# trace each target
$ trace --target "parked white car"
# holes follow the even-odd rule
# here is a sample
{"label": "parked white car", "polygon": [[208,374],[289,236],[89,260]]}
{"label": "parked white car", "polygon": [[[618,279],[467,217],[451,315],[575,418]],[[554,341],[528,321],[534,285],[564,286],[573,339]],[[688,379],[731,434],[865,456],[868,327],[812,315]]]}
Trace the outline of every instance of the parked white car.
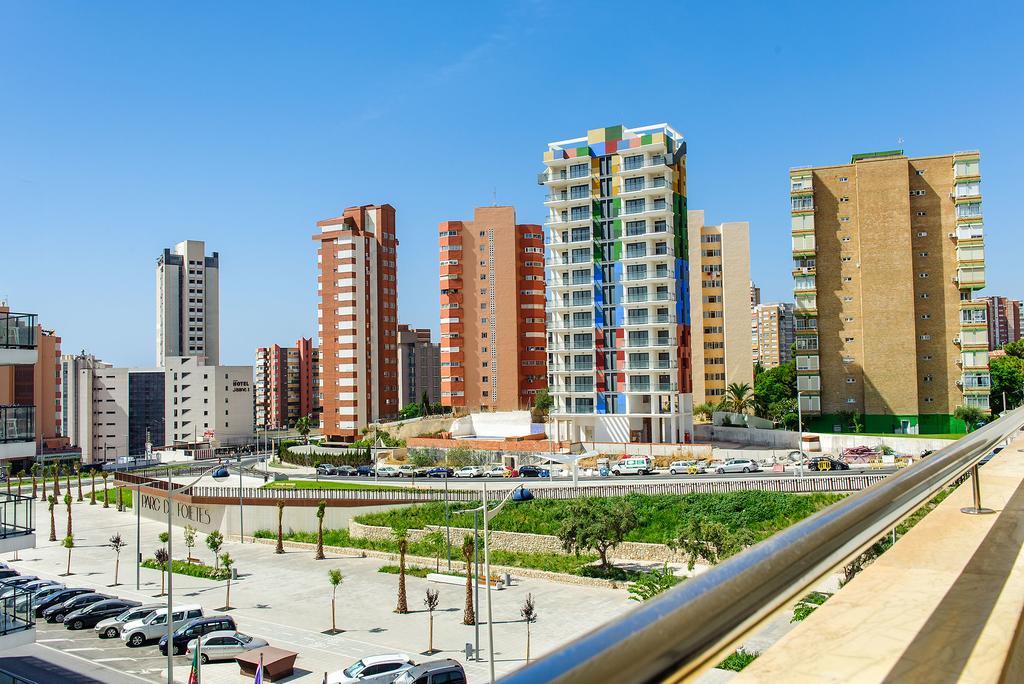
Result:
{"label": "parked white car", "polygon": [[741,473],[759,472],[762,470],[758,463],[749,459],[730,459],[717,468],[717,473],[721,474],[730,473]]}
{"label": "parked white car", "polygon": [[378,477],[400,477],[402,474],[398,467],[390,465],[379,465],[376,469],[376,473]]}
{"label": "parked white car", "polygon": [[675,461],[670,464],[669,471],[670,475],[687,474],[700,474],[708,472],[705,462],[701,461]]}
{"label": "parked white car", "polygon": [[506,466],[499,464],[488,466],[486,467],[485,476],[490,478],[501,477],[499,478],[511,477],[512,473],[512,470]]}
{"label": "parked white car", "polygon": [[[140,647],[148,641],[156,640],[167,634],[167,609],[164,608],[153,612],[145,618],[122,624],[120,639],[128,645],[134,647]],[[176,608],[173,613],[173,630],[196,618],[204,616],[202,606],[197,605],[187,605]]]}
{"label": "parked white car", "polygon": [[455,477],[464,478],[472,478],[484,476],[484,467],[469,465],[461,468],[455,472]]}
{"label": "parked white car", "polygon": [[327,679],[328,684],[383,684],[392,682],[398,675],[412,668],[415,664],[407,654],[390,654],[366,657],[354,663],[344,670],[328,674]]}
{"label": "parked white car", "polygon": [[141,620],[160,608],[162,604],[150,604],[127,609],[119,615],[101,621],[95,627],[95,632],[102,638],[113,638],[119,636],[123,624],[137,620]]}
{"label": "parked white car", "polygon": [[[204,664],[213,661],[231,660],[247,651],[265,647],[269,645],[266,640],[230,630],[220,630],[205,634],[200,637],[202,645],[200,659]],[[187,644],[187,653],[191,655],[196,650],[199,640],[193,639]]]}
{"label": "parked white car", "polygon": [[416,468],[413,465],[407,464],[398,466],[399,475],[403,477],[414,477]]}
{"label": "parked white car", "polygon": [[654,469],[653,462],[649,457],[630,457],[621,459],[613,464],[611,470],[614,475],[622,475],[637,474],[644,475],[653,473]]}

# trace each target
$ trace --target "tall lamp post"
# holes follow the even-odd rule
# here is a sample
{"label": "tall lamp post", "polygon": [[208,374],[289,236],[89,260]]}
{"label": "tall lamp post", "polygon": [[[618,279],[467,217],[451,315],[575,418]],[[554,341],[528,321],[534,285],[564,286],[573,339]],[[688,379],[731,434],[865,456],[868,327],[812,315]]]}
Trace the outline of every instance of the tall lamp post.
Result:
{"label": "tall lamp post", "polygon": [[[172,469],[168,467],[167,472],[167,522],[168,544],[167,601],[167,680],[168,684],[173,684],[173,633],[174,629],[173,610],[173,572],[171,572],[173,565],[173,533],[172,524],[173,502],[173,494],[191,487],[208,474],[214,472],[224,466],[214,465],[204,470],[192,481],[186,484],[174,487],[172,477]],[[236,464],[240,472],[245,462],[240,458]]]}
{"label": "tall lamp post", "polygon": [[802,405],[801,399],[803,394],[801,390],[797,390],[798,406],[798,428],[799,432],[798,441],[798,447],[799,459],[798,468],[799,476],[803,478],[804,472],[804,463],[803,440]]}
{"label": "tall lamp post", "polygon": [[[493,508],[489,508],[487,496],[487,484],[485,480],[482,484],[482,496],[483,502],[480,507],[465,512],[482,513],[483,522],[484,570],[484,577],[486,585],[486,597],[487,609],[490,682],[494,684],[495,680],[493,630],[490,572],[488,538],[489,520],[500,511],[503,506],[510,500],[518,502],[525,502],[533,499],[532,493],[521,484],[516,487],[507,494],[498,505]],[[476,620],[479,622],[479,615]]]}

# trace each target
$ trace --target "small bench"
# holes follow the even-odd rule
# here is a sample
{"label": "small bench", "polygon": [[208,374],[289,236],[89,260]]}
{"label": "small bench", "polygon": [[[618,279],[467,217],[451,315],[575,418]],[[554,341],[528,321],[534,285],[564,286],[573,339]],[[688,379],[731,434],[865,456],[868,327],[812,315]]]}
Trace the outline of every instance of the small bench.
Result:
{"label": "small bench", "polygon": [[294,671],[294,664],[298,653],[269,646],[252,650],[236,657],[235,659],[240,668],[240,674],[254,679],[259,666],[261,655],[263,662],[263,675],[265,680],[270,682],[279,681],[292,675]]}

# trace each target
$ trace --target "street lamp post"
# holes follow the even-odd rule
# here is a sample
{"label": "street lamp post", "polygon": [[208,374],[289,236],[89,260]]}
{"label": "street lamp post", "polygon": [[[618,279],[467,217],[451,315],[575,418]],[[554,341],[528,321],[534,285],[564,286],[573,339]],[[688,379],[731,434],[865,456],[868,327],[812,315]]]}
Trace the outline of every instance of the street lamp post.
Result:
{"label": "street lamp post", "polygon": [[798,390],[797,392],[798,406],[798,428],[799,432],[798,441],[798,452],[799,456],[798,467],[799,476],[803,477],[804,473],[803,468],[804,455],[803,450],[803,443],[802,439],[803,435],[802,412],[802,404],[801,400],[802,396],[802,391]]}

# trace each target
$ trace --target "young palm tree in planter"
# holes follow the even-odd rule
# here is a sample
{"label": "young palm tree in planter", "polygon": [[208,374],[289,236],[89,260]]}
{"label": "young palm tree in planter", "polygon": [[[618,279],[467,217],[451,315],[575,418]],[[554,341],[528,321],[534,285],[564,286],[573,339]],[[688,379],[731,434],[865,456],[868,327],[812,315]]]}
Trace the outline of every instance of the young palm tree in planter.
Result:
{"label": "young palm tree in planter", "polygon": [[343,583],[344,577],[339,569],[332,569],[328,571],[328,578],[332,588],[332,621],[331,634],[336,634],[342,631],[337,629],[336,624],[336,595],[338,587]]}
{"label": "young palm tree in planter", "polygon": [[408,534],[406,529],[402,528],[394,528],[392,533],[398,545],[400,558],[399,568],[398,595],[395,613],[404,614],[408,613],[405,574],[405,559],[408,543]]}
{"label": "young palm tree in planter", "polygon": [[470,536],[466,534],[462,547],[462,552],[466,567],[465,602],[463,624],[468,625],[476,625],[473,597],[472,572],[472,562],[474,551],[474,539]]}
{"label": "young palm tree in planter", "polygon": [[54,496],[61,500],[60,485],[60,478],[61,468],[59,464],[55,464],[53,467],[53,490]]}
{"label": "young palm tree in planter", "polygon": [[49,541],[53,542],[57,541],[55,529],[55,518],[54,509],[57,502],[51,494],[47,499],[48,503],[48,508],[50,515],[50,532]]}
{"label": "young palm tree in planter", "polygon": [[433,647],[433,613],[439,605],[439,595],[436,589],[427,588],[424,601],[424,605],[428,613],[428,648],[425,654],[430,655],[437,653]]}
{"label": "young palm tree in planter", "polygon": [[277,505],[278,518],[277,541],[275,552],[277,554],[284,554],[283,539],[283,524],[284,500],[278,500]]}
{"label": "young palm tree in planter", "polygon": [[108,490],[107,481],[108,483],[109,473],[105,470],[101,475],[103,482],[103,508],[109,508]]}
{"label": "young palm tree in planter", "polygon": [[190,525],[186,525],[183,531],[184,542],[187,549],[187,561],[190,565],[192,561],[192,550],[195,546],[196,540],[196,535],[197,531],[196,528]]}
{"label": "young palm tree in planter", "polygon": [[77,501],[82,503],[84,499],[82,487],[82,469],[80,463],[75,463],[74,467],[76,472],[78,493],[77,494]]}
{"label": "young palm tree in planter", "polygon": [[119,557],[120,553],[127,544],[121,537],[120,533],[115,533],[109,540],[110,545],[116,554],[114,582],[112,586],[118,586],[119,562]]}
{"label": "young palm tree in planter", "polygon": [[90,471],[91,486],[90,501],[90,505],[96,505],[96,472],[94,468],[91,468]]}
{"label": "young palm tree in planter", "polygon": [[220,557],[220,562],[224,569],[227,575],[226,602],[223,610],[227,610],[231,609],[230,600],[231,574],[231,568],[235,562],[226,551]]}
{"label": "young palm tree in planter", "polygon": [[73,536],[72,513],[72,504],[73,498],[69,492],[65,490],[64,501],[67,512],[67,523],[66,536],[69,537]]}
{"label": "young palm tree in planter", "polygon": [[71,560],[72,550],[74,547],[74,537],[71,535],[67,535],[62,542],[62,546],[67,549],[68,554],[67,559],[67,566],[66,575],[71,576]]}
{"label": "young palm tree in planter", "polygon": [[47,479],[49,471],[48,467],[44,466],[41,466],[41,473],[40,477],[42,488],[42,492],[41,496],[42,500],[47,501]]}
{"label": "young palm tree in planter", "polygon": [[156,562],[160,565],[161,575],[161,585],[160,596],[165,595],[165,571],[170,572],[170,557],[166,548],[160,547],[162,548],[157,549],[154,555]]}
{"label": "young palm tree in planter", "polygon": [[537,614],[534,602],[532,597],[532,593],[528,593],[524,603],[521,608],[520,612],[527,626],[526,657],[527,664],[530,660],[530,625],[537,620]]}
{"label": "young palm tree in planter", "polygon": [[323,544],[323,520],[325,515],[326,501],[321,501],[318,503],[316,515],[318,519],[318,524],[317,543],[315,559],[317,560],[321,560],[325,559]]}

